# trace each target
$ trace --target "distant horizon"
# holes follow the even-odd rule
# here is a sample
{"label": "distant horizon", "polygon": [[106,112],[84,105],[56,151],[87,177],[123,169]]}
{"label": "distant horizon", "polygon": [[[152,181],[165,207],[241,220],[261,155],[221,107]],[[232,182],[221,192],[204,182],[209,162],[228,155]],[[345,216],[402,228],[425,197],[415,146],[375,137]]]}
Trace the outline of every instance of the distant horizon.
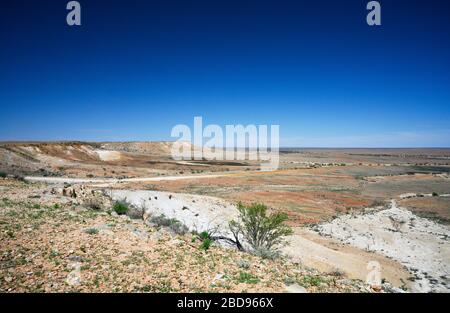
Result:
{"label": "distant horizon", "polygon": [[[85,143],[89,144],[114,143],[128,143],[151,142],[176,142],[176,140],[125,140],[97,141],[75,140],[0,140],[0,144],[13,144],[15,143],[24,144],[28,143],[33,144],[41,144],[50,143],[55,144],[62,143],[66,144],[71,143]],[[400,149],[409,150],[413,150],[428,149],[437,150],[439,149],[450,150],[450,146],[448,147],[440,147],[436,146],[424,147],[373,147],[351,146],[343,147],[321,146],[280,146],[279,149],[333,149],[337,150],[342,149],[370,149],[377,150],[375,149],[390,150]],[[248,149],[248,147],[235,147],[238,149]],[[224,147],[220,147],[221,150]]]}

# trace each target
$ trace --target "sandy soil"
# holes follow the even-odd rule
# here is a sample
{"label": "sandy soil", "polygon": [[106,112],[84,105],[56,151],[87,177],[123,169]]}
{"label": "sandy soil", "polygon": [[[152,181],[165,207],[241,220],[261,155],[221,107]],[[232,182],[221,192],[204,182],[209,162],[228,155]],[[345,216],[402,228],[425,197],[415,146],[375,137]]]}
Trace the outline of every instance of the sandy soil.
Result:
{"label": "sandy soil", "polygon": [[349,278],[360,279],[365,281],[369,272],[368,266],[369,262],[376,261],[381,265],[382,270],[381,272],[382,278],[397,287],[401,287],[405,286],[410,290],[412,286],[408,279],[411,275],[404,266],[399,263],[379,254],[372,253],[347,245],[343,244],[339,241],[331,238],[325,238],[308,229],[302,228],[297,228],[294,235],[289,238],[289,245],[284,249],[284,253],[299,261],[306,266],[326,272],[339,271],[343,273]]}

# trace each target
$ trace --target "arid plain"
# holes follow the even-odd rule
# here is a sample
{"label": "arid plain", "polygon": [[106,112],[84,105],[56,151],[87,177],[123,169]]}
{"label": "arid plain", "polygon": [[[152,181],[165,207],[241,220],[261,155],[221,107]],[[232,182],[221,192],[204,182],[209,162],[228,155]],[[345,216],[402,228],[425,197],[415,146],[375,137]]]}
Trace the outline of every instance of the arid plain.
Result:
{"label": "arid plain", "polygon": [[[6,142],[0,144],[0,189],[3,201],[1,230],[6,243],[2,248],[2,290],[21,290],[28,284],[19,264],[8,268],[9,257],[4,255],[28,237],[23,227],[14,231],[14,224],[21,225],[20,221],[6,214],[11,208],[27,210],[29,200],[35,205],[58,205],[83,206],[91,196],[97,193],[112,200],[116,197],[125,197],[150,210],[164,210],[171,207],[170,199],[175,198],[183,209],[190,205],[197,213],[191,218],[181,210],[163,211],[188,225],[227,217],[236,203],[264,203],[274,211],[285,212],[289,215],[288,224],[296,230],[284,252],[290,263],[324,274],[339,273],[339,278],[364,282],[369,270],[367,266],[372,260],[380,264],[383,281],[390,283],[394,289],[384,288],[381,291],[400,290],[449,292],[450,258],[449,240],[450,206],[450,149],[281,149],[279,170],[262,173],[256,161],[175,161],[170,156],[171,142],[110,142],[98,143],[76,142]],[[306,282],[303,273],[300,279],[297,274],[295,284],[309,291],[380,291],[362,287],[344,289]],[[257,290],[282,291],[292,284],[277,282],[276,286],[250,284],[251,288],[242,283],[228,288],[233,291]],[[155,197],[152,204],[140,203],[136,192],[147,197]],[[214,269],[209,280],[223,280],[219,269]],[[201,281],[199,288],[207,291],[211,283]],[[57,287],[47,286],[46,291],[63,290],[60,283]],[[120,253],[128,253],[127,247],[120,245]],[[180,286],[178,290],[194,291]],[[212,218],[208,210],[217,213]],[[76,195],[66,193],[70,188]],[[74,258],[68,251],[65,257]],[[42,275],[48,275],[44,267]]]}

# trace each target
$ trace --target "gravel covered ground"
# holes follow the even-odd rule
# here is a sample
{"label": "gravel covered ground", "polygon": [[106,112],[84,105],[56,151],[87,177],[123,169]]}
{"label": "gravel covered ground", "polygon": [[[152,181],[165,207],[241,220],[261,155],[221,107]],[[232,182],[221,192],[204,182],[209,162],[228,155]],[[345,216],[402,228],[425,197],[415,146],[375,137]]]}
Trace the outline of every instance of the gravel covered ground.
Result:
{"label": "gravel covered ground", "polygon": [[[111,200],[100,192],[89,190],[79,191],[77,196],[62,195],[60,191],[44,184],[27,183],[17,180],[0,178],[0,292],[286,292],[374,292],[371,288],[361,281],[347,279],[340,273],[322,273],[286,259],[266,260],[244,253],[214,245],[207,251],[200,249],[200,242],[191,234],[177,235],[165,228],[146,225],[142,219],[132,219],[125,215],[118,215],[111,210]],[[96,200],[96,205],[92,205],[92,199]]]}

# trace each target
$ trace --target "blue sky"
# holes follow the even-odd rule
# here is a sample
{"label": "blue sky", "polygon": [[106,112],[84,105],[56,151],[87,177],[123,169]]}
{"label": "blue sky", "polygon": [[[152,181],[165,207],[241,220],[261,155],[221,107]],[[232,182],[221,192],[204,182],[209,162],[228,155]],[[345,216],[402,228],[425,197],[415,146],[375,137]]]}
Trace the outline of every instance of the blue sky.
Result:
{"label": "blue sky", "polygon": [[216,0],[112,1],[80,0],[82,8],[82,26],[70,28],[66,23],[66,1],[8,1],[2,3],[0,17],[0,140],[170,140],[170,130],[177,124],[192,124],[194,116],[202,116],[205,124],[280,124],[281,146],[352,147],[450,147],[450,35],[449,2],[444,0],[424,1],[382,1],[382,27],[369,27],[366,23],[366,1],[290,1]]}

